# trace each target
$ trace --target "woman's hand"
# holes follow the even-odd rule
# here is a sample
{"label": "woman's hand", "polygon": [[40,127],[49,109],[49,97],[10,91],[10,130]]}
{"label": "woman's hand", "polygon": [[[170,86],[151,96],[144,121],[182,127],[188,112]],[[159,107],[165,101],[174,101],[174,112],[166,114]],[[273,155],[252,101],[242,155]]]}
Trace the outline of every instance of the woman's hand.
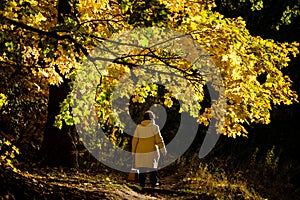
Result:
{"label": "woman's hand", "polygon": [[167,155],[167,150],[164,148],[162,148],[161,151],[162,155],[165,156]]}

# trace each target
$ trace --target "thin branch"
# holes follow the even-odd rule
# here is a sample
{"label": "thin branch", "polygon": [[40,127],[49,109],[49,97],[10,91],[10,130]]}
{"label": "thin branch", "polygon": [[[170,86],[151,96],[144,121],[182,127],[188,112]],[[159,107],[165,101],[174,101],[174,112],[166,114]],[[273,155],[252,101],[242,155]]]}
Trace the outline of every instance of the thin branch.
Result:
{"label": "thin branch", "polygon": [[65,39],[69,40],[75,44],[77,48],[78,48],[83,52],[85,56],[88,56],[88,51],[80,44],[70,35],[57,35],[59,34],[55,31],[46,31],[30,26],[25,24],[21,22],[16,21],[3,16],[4,15],[0,15],[0,19],[1,18],[5,21],[16,26],[24,29],[30,31],[35,32],[41,35],[46,35],[46,36],[60,40],[65,40]]}

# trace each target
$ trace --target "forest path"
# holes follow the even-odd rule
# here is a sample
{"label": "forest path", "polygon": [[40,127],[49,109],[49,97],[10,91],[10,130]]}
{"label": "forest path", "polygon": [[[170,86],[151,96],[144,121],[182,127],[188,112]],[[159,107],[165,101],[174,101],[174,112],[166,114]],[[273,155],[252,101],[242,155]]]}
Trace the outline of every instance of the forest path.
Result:
{"label": "forest path", "polygon": [[80,172],[73,170],[54,168],[33,168],[27,171],[14,172],[8,169],[0,168],[1,184],[5,185],[8,193],[4,191],[0,192],[0,196],[5,197],[2,199],[76,199],[91,199],[128,200],[173,199],[205,199],[213,199],[208,196],[199,196],[189,192],[179,191],[176,187],[180,179],[180,175],[176,174],[160,178],[161,185],[157,188],[153,189],[147,185],[144,189],[140,188],[137,183],[131,183],[126,180],[126,174],[121,174],[121,176],[112,173],[108,174],[84,172]]}

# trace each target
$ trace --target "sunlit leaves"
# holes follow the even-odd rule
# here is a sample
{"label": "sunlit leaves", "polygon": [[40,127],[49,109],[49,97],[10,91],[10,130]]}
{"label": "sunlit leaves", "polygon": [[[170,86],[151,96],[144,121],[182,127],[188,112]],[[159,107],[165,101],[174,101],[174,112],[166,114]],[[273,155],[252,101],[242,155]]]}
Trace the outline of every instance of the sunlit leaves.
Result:
{"label": "sunlit leaves", "polygon": [[7,98],[4,94],[0,93],[0,110],[1,108],[1,107],[7,103]]}
{"label": "sunlit leaves", "polygon": [[[228,104],[227,113],[223,134],[234,137],[247,134],[243,124],[254,123],[270,123],[270,112],[272,104],[290,104],[297,99],[296,93],[290,90],[291,80],[287,77],[283,77],[280,69],[287,66],[291,55],[296,56],[299,52],[297,48],[298,44],[278,43],[271,40],[264,40],[259,37],[254,37],[249,34],[245,27],[245,22],[240,18],[232,20],[222,18],[218,13],[214,13],[207,11],[199,11],[197,17],[189,16],[192,22],[186,21],[186,25],[190,27],[192,36],[209,51],[220,70],[223,77],[226,90],[226,96]],[[269,77],[266,82],[261,84],[257,81],[257,77],[263,73],[268,73]],[[199,121],[208,124],[206,120],[201,116]],[[207,117],[209,116],[206,111],[203,115]],[[208,18],[215,18],[211,22]]]}
{"label": "sunlit leaves", "polygon": [[[227,112],[224,130],[218,129],[220,133],[234,137],[241,135],[246,135],[245,124],[256,123],[270,123],[271,105],[286,104],[291,104],[296,101],[298,95],[290,89],[291,80],[282,74],[281,69],[288,66],[291,56],[296,56],[299,52],[297,43],[280,43],[270,40],[252,36],[246,28],[245,21],[240,17],[231,19],[225,18],[220,14],[211,10],[215,5],[213,1],[196,1],[175,0],[143,1],[108,1],[104,0],[88,1],[80,0],[71,6],[71,13],[67,15],[58,24],[57,1],[15,0],[6,2],[0,13],[2,17],[0,27],[1,36],[0,41],[3,47],[0,51],[0,61],[15,66],[22,66],[22,70],[27,73],[34,84],[37,77],[46,78],[49,84],[57,85],[79,72],[79,65],[95,46],[101,46],[102,42],[115,34],[140,26],[164,26],[189,35],[207,51],[219,69],[226,91]],[[95,107],[99,120],[106,122],[119,123],[115,116],[115,111],[111,110],[112,95],[141,103],[145,102],[147,97],[158,95],[156,82],[163,84],[170,93],[163,94],[165,107],[172,107],[174,99],[181,101],[180,112],[188,112],[201,123],[208,125],[211,119],[218,114],[218,109],[212,114],[212,108],[206,108],[200,117],[198,111],[201,107],[199,103],[205,99],[203,89],[204,85],[214,80],[214,75],[205,77],[190,63],[178,57],[187,55],[180,55],[168,54],[165,49],[136,49],[125,55],[121,55],[97,75],[86,73],[86,79],[100,82],[97,91]],[[72,102],[67,99],[61,105],[61,113],[57,118],[56,126],[62,127],[63,123],[70,125],[80,120],[73,116],[71,110]],[[145,77],[148,72],[144,70],[137,70],[138,66],[154,64],[155,62],[155,67],[151,68],[152,82],[135,82],[129,78],[123,86],[123,90],[114,90],[121,83],[120,79],[125,76]],[[149,45],[149,38],[160,33],[149,33],[149,37],[140,37],[135,45],[140,47]],[[91,111],[87,109],[82,101],[77,108],[81,110],[84,116],[88,116]],[[253,9],[260,10],[263,5],[262,1],[250,1],[253,5]],[[266,73],[266,80],[262,82],[258,81],[258,77]],[[219,83],[212,86],[217,92]],[[84,94],[87,89],[83,87],[80,94]],[[194,90],[194,94],[189,90],[183,90],[190,87]],[[185,82],[175,77],[185,77]],[[130,95],[125,91],[134,91]],[[180,48],[188,48],[187,44]],[[170,74],[177,75],[170,78]],[[208,69],[210,66],[203,64]],[[196,52],[188,52],[192,55]],[[200,102],[195,104],[191,102]]]}
{"label": "sunlit leaves", "polygon": [[15,172],[20,171],[14,166],[15,160],[16,162],[15,156],[20,153],[18,148],[9,141],[4,138],[1,140],[0,141],[0,166],[3,165],[3,166],[11,168]]}
{"label": "sunlit leaves", "polygon": [[293,6],[292,7],[288,6],[286,8],[281,17],[280,22],[279,21],[276,27],[277,30],[279,30],[280,26],[284,25],[288,25],[292,23],[293,20],[295,20],[295,18],[300,16],[300,1],[298,0],[298,2]]}
{"label": "sunlit leaves", "polygon": [[257,10],[261,10],[263,7],[263,0],[253,1],[255,0],[250,0],[251,5],[252,3],[251,10],[253,11]]}
{"label": "sunlit leaves", "polygon": [[[29,26],[38,27],[39,27],[44,30],[46,30],[43,28],[48,28],[54,26],[55,20],[56,19],[52,17],[56,14],[56,11],[55,6],[57,1],[51,2],[46,1],[28,0],[16,0],[12,1],[8,1],[10,2],[6,5],[4,5],[4,10],[0,12],[0,14],[8,18],[16,21],[20,21]],[[47,9],[43,9],[46,8],[47,6]]]}
{"label": "sunlit leaves", "polygon": [[56,116],[54,126],[60,129],[62,128],[63,124],[64,123],[69,126],[74,124],[74,120],[71,112],[69,111],[72,109],[69,109],[73,106],[73,102],[72,99],[70,95],[69,94],[65,100],[60,104],[60,114]]}

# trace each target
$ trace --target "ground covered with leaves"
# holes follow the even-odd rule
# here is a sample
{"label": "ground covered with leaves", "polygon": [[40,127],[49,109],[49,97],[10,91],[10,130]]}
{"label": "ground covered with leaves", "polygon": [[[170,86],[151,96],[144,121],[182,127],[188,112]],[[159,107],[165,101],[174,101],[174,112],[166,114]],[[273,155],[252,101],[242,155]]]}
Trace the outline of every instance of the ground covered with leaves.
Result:
{"label": "ground covered with leaves", "polygon": [[59,168],[33,168],[29,170],[16,172],[6,168],[1,167],[1,193],[2,199],[165,199],[169,198],[176,199],[196,198],[200,195],[196,195],[177,190],[172,188],[178,180],[175,178],[168,178],[171,184],[167,187],[162,185],[160,188],[154,189],[147,188],[141,189],[137,184],[126,180],[127,174],[123,173],[112,174],[111,172],[103,173],[96,173],[85,171],[86,172],[76,170]]}
{"label": "ground covered with leaves", "polygon": [[[246,181],[245,177],[241,178],[236,177],[234,180],[221,171],[212,173],[208,169],[208,165],[201,164],[198,169],[191,170],[181,169],[165,169],[160,171],[160,181],[161,185],[157,188],[153,189],[148,185],[143,189],[139,187],[137,183],[127,181],[128,174],[105,169],[100,172],[65,168],[58,168],[24,167],[20,170],[14,171],[10,168],[0,167],[0,195],[1,199],[95,199],[108,199],[113,200],[126,199],[130,200],[139,199],[202,199],[206,200],[215,199],[279,199],[283,196],[275,196],[271,197],[266,189],[265,194],[261,194],[257,187]],[[285,196],[290,198],[292,194],[297,195],[296,191],[286,187],[286,191],[291,195]],[[269,189],[275,189],[271,184]]]}

